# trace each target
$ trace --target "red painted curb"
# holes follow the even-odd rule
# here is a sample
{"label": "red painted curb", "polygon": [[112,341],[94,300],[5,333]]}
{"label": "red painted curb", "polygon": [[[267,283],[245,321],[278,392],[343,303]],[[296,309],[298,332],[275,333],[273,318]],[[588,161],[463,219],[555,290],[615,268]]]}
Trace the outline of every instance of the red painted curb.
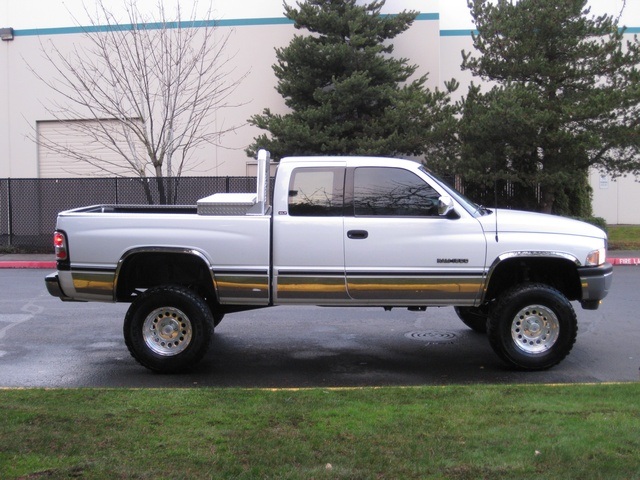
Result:
{"label": "red painted curb", "polygon": [[613,265],[640,265],[640,258],[611,258],[611,257],[607,260]]}
{"label": "red painted curb", "polygon": [[11,269],[56,269],[56,261],[0,261],[0,268]]}

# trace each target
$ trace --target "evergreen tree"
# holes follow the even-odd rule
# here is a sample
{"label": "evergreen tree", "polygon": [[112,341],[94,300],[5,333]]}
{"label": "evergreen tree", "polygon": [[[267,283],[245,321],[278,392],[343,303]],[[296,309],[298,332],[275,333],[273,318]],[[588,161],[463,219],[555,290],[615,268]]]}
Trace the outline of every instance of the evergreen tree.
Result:
{"label": "evergreen tree", "polygon": [[629,172],[638,173],[640,166],[640,75],[638,70],[640,46],[636,37],[631,41],[624,41],[623,32],[611,16],[591,16],[585,0],[497,0],[469,0],[469,4],[478,32],[474,39],[477,57],[463,52],[463,67],[484,80],[494,82],[494,87],[484,94],[473,84],[463,102],[464,114],[460,124],[461,156],[458,164],[439,167],[462,170],[476,177],[481,184],[513,182],[519,198],[512,206],[563,214],[584,215],[590,213],[590,192],[588,184],[588,170],[592,167],[615,174]]}
{"label": "evergreen tree", "polygon": [[274,113],[268,108],[248,122],[270,133],[259,135],[247,150],[248,156],[254,156],[258,148],[267,148],[276,160],[286,155],[305,154],[332,154],[421,155],[427,148],[434,153],[441,151],[442,139],[453,126],[453,107],[449,100],[449,93],[457,87],[454,81],[447,83],[448,90],[431,92],[425,88],[426,76],[410,81],[417,67],[408,64],[406,59],[392,57],[393,46],[389,41],[409,28],[416,17],[416,12],[403,12],[394,16],[380,15],[384,0],[363,5],[359,0],[310,0],[297,3],[297,8],[285,5],[285,15],[294,21],[296,29],[307,30],[308,34],[295,36],[287,47],[276,49],[277,61],[273,68],[278,81],[277,90],[283,97],[290,112],[283,115]]}

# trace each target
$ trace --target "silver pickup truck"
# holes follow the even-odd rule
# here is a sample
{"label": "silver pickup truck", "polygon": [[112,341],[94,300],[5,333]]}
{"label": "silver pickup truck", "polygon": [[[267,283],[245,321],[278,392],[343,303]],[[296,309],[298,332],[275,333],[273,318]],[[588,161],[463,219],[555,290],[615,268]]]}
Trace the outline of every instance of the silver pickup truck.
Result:
{"label": "silver pickup truck", "polygon": [[576,339],[578,321],[571,301],[579,302],[586,309],[596,309],[609,290],[613,269],[606,261],[607,234],[592,225],[560,217],[519,211],[488,209],[475,204],[411,160],[365,157],[292,157],[279,161],[273,196],[269,195],[269,153],[259,152],[258,192],[243,194],[217,194],[203,199],[193,206],[145,206],[95,205],[59,213],[54,240],[58,271],[45,279],[49,293],[66,301],[131,302],[124,320],[124,340],[133,357],[143,366],[160,372],[182,371],[201,359],[207,350],[213,330],[226,314],[250,309],[289,304],[398,307],[421,310],[429,306],[452,306],[466,326],[485,333],[498,356],[517,369],[534,370],[550,368],[568,355]]}

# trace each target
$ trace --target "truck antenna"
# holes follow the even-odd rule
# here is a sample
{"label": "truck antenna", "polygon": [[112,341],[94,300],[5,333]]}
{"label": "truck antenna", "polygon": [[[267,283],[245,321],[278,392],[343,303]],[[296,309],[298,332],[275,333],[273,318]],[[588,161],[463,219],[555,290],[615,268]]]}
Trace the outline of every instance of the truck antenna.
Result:
{"label": "truck antenna", "polygon": [[499,242],[498,229],[498,195],[497,176],[495,170],[494,173],[494,203],[495,225],[495,240],[497,244]]}

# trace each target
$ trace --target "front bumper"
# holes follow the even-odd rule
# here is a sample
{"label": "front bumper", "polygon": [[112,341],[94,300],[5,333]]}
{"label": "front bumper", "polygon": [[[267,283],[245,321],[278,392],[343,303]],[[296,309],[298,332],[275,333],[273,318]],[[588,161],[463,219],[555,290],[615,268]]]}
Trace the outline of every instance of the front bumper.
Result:
{"label": "front bumper", "polygon": [[607,296],[612,282],[613,267],[610,263],[606,263],[596,267],[582,267],[577,270],[580,278],[582,293],[582,297],[580,301],[584,309],[593,310],[597,309],[601,300]]}

